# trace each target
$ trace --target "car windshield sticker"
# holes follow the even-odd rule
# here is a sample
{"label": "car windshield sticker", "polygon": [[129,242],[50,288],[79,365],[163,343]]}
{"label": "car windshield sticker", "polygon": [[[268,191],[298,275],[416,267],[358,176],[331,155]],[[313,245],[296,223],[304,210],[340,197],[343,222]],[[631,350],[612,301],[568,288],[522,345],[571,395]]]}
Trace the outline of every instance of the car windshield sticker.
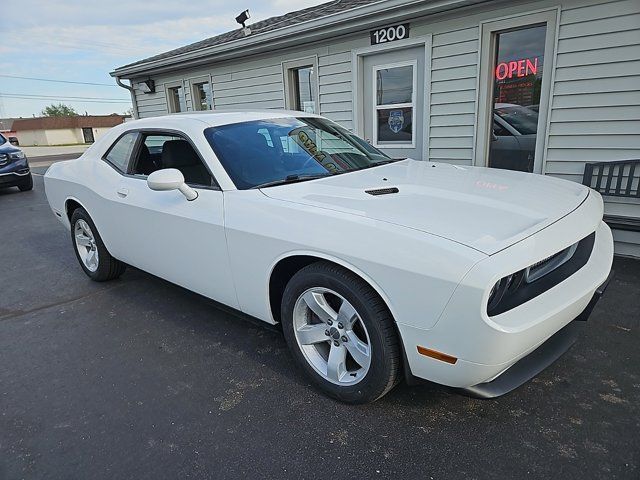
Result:
{"label": "car windshield sticker", "polygon": [[339,170],[338,168],[324,152],[318,150],[316,143],[313,140],[303,129],[302,127],[290,131],[289,136],[319,163],[331,172],[335,172]]}
{"label": "car windshield sticker", "polygon": [[404,125],[404,118],[402,110],[393,110],[389,112],[389,117],[388,121],[389,127],[393,133],[397,134],[401,131]]}

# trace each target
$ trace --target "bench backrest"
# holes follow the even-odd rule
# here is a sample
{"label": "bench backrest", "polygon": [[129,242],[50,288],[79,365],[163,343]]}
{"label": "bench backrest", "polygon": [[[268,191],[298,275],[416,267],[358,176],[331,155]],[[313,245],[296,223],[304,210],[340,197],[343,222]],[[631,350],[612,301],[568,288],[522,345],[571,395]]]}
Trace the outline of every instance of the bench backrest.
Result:
{"label": "bench backrest", "polygon": [[582,183],[596,190],[604,196],[629,197],[640,198],[640,160],[628,160],[624,161],[616,161],[608,162],[586,163]]}

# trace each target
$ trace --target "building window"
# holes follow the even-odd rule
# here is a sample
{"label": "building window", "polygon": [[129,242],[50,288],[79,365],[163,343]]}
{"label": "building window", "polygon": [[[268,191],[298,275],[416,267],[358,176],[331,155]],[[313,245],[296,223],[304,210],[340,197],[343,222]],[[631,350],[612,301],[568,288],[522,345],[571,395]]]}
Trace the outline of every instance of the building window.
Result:
{"label": "building window", "polygon": [[177,83],[167,86],[167,97],[168,109],[169,113],[183,112],[187,110],[186,106],[186,102],[184,88],[181,81]]}
{"label": "building window", "polygon": [[307,59],[285,62],[283,64],[285,83],[285,104],[288,109],[300,111],[308,113],[319,113],[318,102],[318,70],[316,57],[312,57]]}
{"label": "building window", "polygon": [[416,74],[417,66],[415,62],[375,66],[373,70],[375,88],[374,89],[374,146],[383,148],[391,146],[395,147],[404,146],[413,147],[415,135],[416,93]]}
{"label": "building window", "polygon": [[482,49],[480,63],[480,88],[478,106],[478,132],[476,142],[476,164],[497,168],[528,172],[542,173],[542,160],[546,138],[545,131],[550,92],[550,80],[555,30],[556,12],[550,11],[486,23],[482,27]]}
{"label": "building window", "polygon": [[193,109],[198,111],[211,110],[213,109],[213,92],[211,84],[208,80],[204,81],[196,81],[192,82],[192,101]]}

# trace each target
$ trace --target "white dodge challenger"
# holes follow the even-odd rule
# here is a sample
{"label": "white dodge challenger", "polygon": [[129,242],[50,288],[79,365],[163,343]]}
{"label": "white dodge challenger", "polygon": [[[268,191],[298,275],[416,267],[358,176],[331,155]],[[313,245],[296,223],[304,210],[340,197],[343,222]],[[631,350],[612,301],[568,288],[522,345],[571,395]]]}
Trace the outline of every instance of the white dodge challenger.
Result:
{"label": "white dodge challenger", "polygon": [[46,195],[54,213],[70,231],[73,247],[83,271],[94,281],[117,279],[129,264],[271,324],[280,323],[295,361],[324,392],[345,402],[360,403],[378,399],[404,378],[410,381],[425,379],[486,398],[502,395],[530,379],[560,356],[574,342],[576,320],[585,320],[607,283],[612,266],[613,244],[611,232],[604,222],[601,195],[579,184],[539,175],[389,157],[331,121],[304,113],[270,111],[174,115],[128,122],[109,131],[77,160],[54,163],[45,174]]}

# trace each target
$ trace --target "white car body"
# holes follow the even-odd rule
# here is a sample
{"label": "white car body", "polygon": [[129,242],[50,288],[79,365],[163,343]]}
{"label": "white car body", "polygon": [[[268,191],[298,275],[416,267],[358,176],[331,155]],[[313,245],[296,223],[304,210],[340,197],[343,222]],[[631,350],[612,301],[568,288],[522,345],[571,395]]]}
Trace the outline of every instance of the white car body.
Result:
{"label": "white car body", "polygon": [[[381,296],[395,319],[408,366],[412,375],[452,387],[470,387],[491,381],[575,319],[589,304],[598,287],[609,277],[614,246],[609,228],[602,222],[603,203],[599,194],[579,184],[533,174],[408,160],[327,178],[260,189],[238,190],[203,135],[204,128],[258,119],[310,115],[297,112],[263,112],[172,115],[129,122],[112,129],[78,159],[52,164],[45,176],[46,197],[59,220],[69,229],[68,201],[76,201],[90,213],[110,254],[119,260],[270,323],[279,322],[270,301],[270,278],[279,261],[296,256],[309,256],[337,263],[361,277]],[[157,129],[182,131],[199,151],[221,189],[197,189],[198,199],[188,202],[179,191],[153,192],[144,179],[122,175],[100,158],[123,132],[136,129]],[[488,317],[487,302],[495,282],[566,249],[595,232],[595,242],[585,265],[560,283],[504,313]],[[456,358],[455,364],[418,353],[419,346]],[[374,196],[364,190],[397,186],[399,194]]]}

